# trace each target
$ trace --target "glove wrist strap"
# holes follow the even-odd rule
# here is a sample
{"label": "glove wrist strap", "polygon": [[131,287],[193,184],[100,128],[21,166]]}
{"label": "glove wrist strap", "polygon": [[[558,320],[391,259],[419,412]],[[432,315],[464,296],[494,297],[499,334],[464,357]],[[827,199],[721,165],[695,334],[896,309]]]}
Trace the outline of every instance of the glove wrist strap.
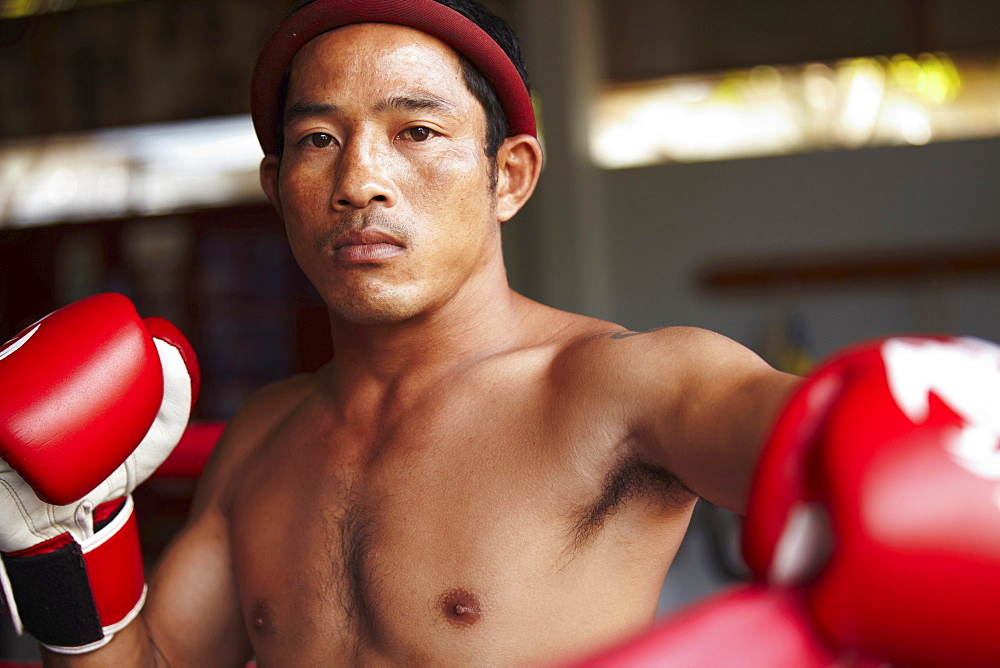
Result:
{"label": "glove wrist strap", "polygon": [[29,551],[2,555],[15,605],[9,605],[16,629],[22,627],[48,648],[59,653],[77,654],[91,651],[107,643],[115,633],[133,620],[141,608],[145,598],[145,580],[133,503],[130,496],[97,507],[95,516],[116,505],[120,507],[94,535],[80,543],[63,535],[46,542],[46,549],[36,546]]}

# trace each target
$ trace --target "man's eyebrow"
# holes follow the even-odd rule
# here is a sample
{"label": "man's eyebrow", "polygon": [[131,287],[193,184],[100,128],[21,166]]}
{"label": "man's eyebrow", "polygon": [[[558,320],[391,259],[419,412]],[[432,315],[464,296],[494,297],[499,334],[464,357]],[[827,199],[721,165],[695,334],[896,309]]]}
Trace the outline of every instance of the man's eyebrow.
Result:
{"label": "man's eyebrow", "polygon": [[[428,110],[451,114],[456,114],[456,107],[445,99],[432,94],[421,93],[404,95],[392,96],[377,103],[373,108],[374,113],[384,113],[390,111],[409,111]],[[295,103],[284,112],[284,123],[288,125],[305,119],[334,116],[339,114],[344,110],[340,106],[324,103],[303,101]]]}
{"label": "man's eyebrow", "polygon": [[428,110],[454,114],[456,110],[455,106],[443,98],[427,93],[393,96],[386,99],[375,105],[374,109],[375,113],[383,113],[390,110],[403,111],[409,111]]}
{"label": "man's eyebrow", "polygon": [[289,124],[303,119],[330,116],[335,115],[342,110],[339,106],[321,103],[298,102],[287,109],[284,114],[284,123]]}

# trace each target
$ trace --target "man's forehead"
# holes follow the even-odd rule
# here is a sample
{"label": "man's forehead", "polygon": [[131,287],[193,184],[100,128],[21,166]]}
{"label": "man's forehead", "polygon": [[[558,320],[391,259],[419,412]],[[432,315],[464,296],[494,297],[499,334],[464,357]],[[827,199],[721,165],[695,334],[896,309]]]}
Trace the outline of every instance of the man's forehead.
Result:
{"label": "man's forehead", "polygon": [[359,23],[332,29],[317,36],[305,44],[293,58],[289,71],[292,77],[297,70],[321,65],[321,61],[334,62],[339,67],[355,67],[374,64],[375,57],[384,59],[379,65],[395,64],[401,67],[411,67],[426,74],[427,70],[443,70],[451,74],[460,73],[460,55],[450,46],[436,37],[410,27],[383,23]]}
{"label": "man's forehead", "polygon": [[285,113],[294,115],[323,115],[313,113],[325,104],[327,115],[340,113],[343,109],[319,101],[330,91],[329,86],[340,84],[350,91],[365,84],[374,97],[371,111],[431,109],[454,114],[459,112],[464,100],[471,97],[462,77],[460,57],[450,46],[432,36],[404,26],[368,23],[341,27],[319,35],[304,46],[292,61],[289,73],[289,87],[285,102]]}

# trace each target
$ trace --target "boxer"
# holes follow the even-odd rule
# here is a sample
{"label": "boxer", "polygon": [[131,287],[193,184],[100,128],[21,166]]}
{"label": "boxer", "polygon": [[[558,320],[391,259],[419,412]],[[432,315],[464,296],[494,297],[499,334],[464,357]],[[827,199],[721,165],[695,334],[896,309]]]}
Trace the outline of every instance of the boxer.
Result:
{"label": "boxer", "polygon": [[507,26],[470,0],[314,0],[294,10],[265,46],[254,73],[252,112],[262,148],[261,184],[284,222],[292,252],[327,305],[335,356],[322,370],[264,387],[232,419],[203,476],[189,522],[165,554],[150,583],[144,607],[99,648],[73,655],[45,653],[50,665],[238,666],[254,655],[259,665],[428,664],[480,665],[538,663],[599,648],[652,624],[661,585],[699,497],[739,512],[746,506],[752,471],[770,424],[800,380],[772,369],[747,349],[719,335],[679,326],[646,333],[544,306],[510,290],[505,276],[499,229],[529,200],[538,178],[542,159],[517,42]]}

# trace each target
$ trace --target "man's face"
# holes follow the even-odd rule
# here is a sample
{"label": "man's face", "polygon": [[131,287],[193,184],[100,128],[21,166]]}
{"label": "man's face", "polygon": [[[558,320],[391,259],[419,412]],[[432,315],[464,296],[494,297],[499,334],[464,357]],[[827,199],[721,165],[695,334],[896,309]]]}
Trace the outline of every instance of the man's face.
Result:
{"label": "man's face", "polygon": [[443,305],[500,257],[499,229],[489,161],[484,152],[485,119],[482,107],[465,86],[458,57],[443,41],[404,26],[369,23],[348,26],[323,34],[308,43],[293,59],[285,108],[284,149],[270,193],[283,216],[294,256],[336,316],[361,324],[398,322]]}

